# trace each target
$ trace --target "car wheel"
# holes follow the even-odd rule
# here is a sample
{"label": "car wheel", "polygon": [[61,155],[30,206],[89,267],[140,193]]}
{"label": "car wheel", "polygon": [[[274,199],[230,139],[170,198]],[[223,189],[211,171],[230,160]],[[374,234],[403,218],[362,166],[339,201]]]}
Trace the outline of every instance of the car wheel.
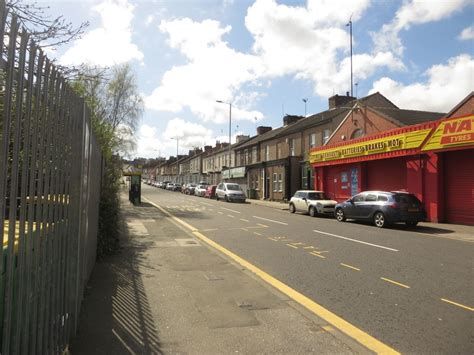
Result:
{"label": "car wheel", "polygon": [[294,204],[292,203],[289,205],[289,209],[290,213],[295,213],[296,210]]}
{"label": "car wheel", "polygon": [[216,201],[219,201],[219,196],[217,194],[215,195]]}
{"label": "car wheel", "polygon": [[338,208],[336,211],[336,220],[340,222],[342,222],[346,220],[346,218],[344,214],[344,210],[343,212],[342,208]]}
{"label": "car wheel", "polygon": [[376,227],[381,228],[385,227],[387,223],[386,222],[384,214],[381,212],[376,212],[374,216],[374,223]]}
{"label": "car wheel", "polygon": [[309,215],[312,217],[316,217],[317,213],[317,211],[315,207],[311,206],[309,209]]}
{"label": "car wheel", "polygon": [[229,202],[227,195],[225,195],[224,198],[225,202]]}
{"label": "car wheel", "polygon": [[418,223],[418,221],[408,221],[407,220],[406,225],[410,227],[415,227]]}

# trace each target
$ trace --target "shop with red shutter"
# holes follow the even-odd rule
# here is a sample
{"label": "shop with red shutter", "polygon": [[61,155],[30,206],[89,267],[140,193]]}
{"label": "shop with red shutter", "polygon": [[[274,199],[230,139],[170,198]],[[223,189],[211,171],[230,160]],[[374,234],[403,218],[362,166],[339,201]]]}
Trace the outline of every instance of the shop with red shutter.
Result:
{"label": "shop with red shutter", "polygon": [[[455,223],[474,225],[474,118],[473,114],[474,100],[472,92],[464,101],[449,113],[445,119],[396,129],[340,143],[313,149],[310,154],[310,161],[315,173],[315,189],[324,191],[332,198],[342,201],[362,191],[372,190],[395,191],[408,191],[414,194],[424,203],[429,221]],[[457,117],[458,113],[468,113]]]}

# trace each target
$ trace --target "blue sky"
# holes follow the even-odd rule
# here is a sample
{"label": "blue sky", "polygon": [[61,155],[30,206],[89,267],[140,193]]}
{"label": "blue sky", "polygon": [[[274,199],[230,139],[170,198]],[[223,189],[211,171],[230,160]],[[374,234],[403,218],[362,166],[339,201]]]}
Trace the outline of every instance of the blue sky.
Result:
{"label": "blue sky", "polygon": [[351,17],[353,24],[353,38],[354,92],[361,97],[378,90],[401,108],[447,112],[473,89],[474,75],[474,2],[467,0],[420,1],[344,0],[109,0],[67,1],[40,1],[48,4],[52,15],[61,15],[75,23],[88,20],[90,25],[82,39],[49,54],[63,64],[90,63],[96,65],[110,65],[130,62],[137,76],[139,88],[146,105],[137,136],[138,146],[134,156],[153,157],[175,155],[177,142],[172,137],[179,137],[180,155],[193,148],[228,140],[228,105],[214,103],[218,100],[233,103],[232,134],[255,134],[256,125],[281,126],[283,113],[304,115],[303,98],[307,98],[307,114],[327,110],[327,97],[350,91],[349,28],[345,25]]}

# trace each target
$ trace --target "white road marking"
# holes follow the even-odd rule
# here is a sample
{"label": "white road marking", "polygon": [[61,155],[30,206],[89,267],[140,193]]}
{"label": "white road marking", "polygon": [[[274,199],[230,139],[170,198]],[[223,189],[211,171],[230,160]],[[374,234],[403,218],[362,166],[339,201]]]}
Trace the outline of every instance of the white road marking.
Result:
{"label": "white road marking", "polygon": [[223,212],[218,211],[218,215],[219,214],[223,215]]}
{"label": "white road marking", "polygon": [[232,215],[226,215],[231,218],[236,218]]}
{"label": "white road marking", "polygon": [[261,217],[255,216],[252,217],[254,218],[267,221],[283,225],[288,225],[288,223],[277,221]]}
{"label": "white road marking", "polygon": [[240,214],[241,212],[226,208],[222,207],[221,208],[221,209],[236,213]]}
{"label": "white road marking", "polygon": [[245,219],[240,219],[241,221],[249,223],[249,220]]}
{"label": "white road marking", "polygon": [[383,246],[366,242],[361,241],[356,239],[353,239],[337,235],[321,231],[317,230],[313,230],[313,232],[330,236],[346,240],[363,244],[367,245],[384,249],[396,252],[400,251],[399,250]]}

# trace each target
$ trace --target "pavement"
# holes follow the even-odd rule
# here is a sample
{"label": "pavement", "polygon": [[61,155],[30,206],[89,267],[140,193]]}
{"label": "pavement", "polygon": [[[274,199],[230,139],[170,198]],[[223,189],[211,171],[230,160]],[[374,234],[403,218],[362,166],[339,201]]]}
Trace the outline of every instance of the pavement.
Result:
{"label": "pavement", "polygon": [[[144,203],[140,206],[134,206],[128,203],[126,194],[121,194],[123,231],[121,253],[96,264],[90,279],[82,306],[77,334],[69,346],[71,354],[228,354],[232,353],[253,354],[300,354],[304,353],[335,354],[370,353],[367,349],[336,329],[225,256],[198,239],[168,216],[150,204]],[[278,206],[273,202],[261,201],[268,206]]]}

